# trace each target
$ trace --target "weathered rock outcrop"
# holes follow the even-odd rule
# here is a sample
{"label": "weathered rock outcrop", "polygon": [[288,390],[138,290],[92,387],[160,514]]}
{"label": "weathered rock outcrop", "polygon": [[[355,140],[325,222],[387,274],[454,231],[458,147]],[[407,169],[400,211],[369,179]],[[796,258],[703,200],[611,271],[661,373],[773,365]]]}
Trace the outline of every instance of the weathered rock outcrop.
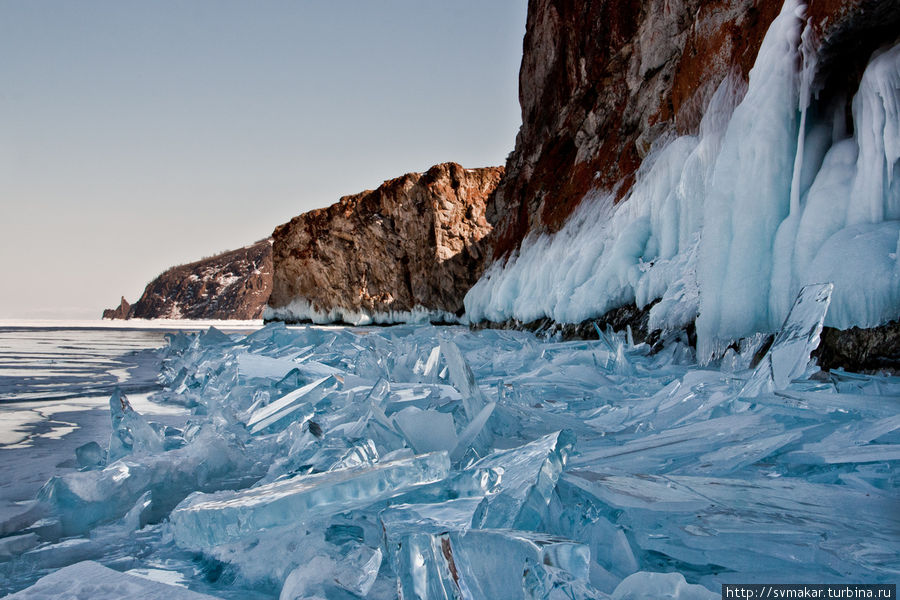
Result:
{"label": "weathered rock outcrop", "polygon": [[375,320],[405,320],[412,316],[404,313],[427,311],[432,318],[451,317],[461,312],[463,297],[482,271],[485,255],[484,241],[492,226],[485,218],[485,206],[501,178],[503,167],[466,169],[452,162],[431,167],[426,173],[412,173],[387,181],[377,189],[345,197],[330,207],[305,213],[278,227],[274,233],[274,276],[267,317],[289,320],[364,322]]}
{"label": "weathered rock outcrop", "polygon": [[111,308],[103,310],[102,319],[126,319],[129,317],[131,306],[129,302],[123,296],[120,301],[120,305],[114,309]]}
{"label": "weathered rock outcrop", "polygon": [[103,318],[122,318],[221,319],[260,319],[271,289],[272,279],[272,239],[266,239],[249,246],[223,253],[191,263],[170,268],[149,283],[140,299],[129,307],[124,298],[118,309],[104,311]]}
{"label": "weathered rock outcrop", "polygon": [[[589,192],[597,190],[623,198],[654,141],[674,135],[696,133],[708,101],[724,77],[735,74],[746,80],[767,29],[780,10],[783,2],[766,0],[625,0],[621,1],[529,0],[519,94],[523,121],[501,185],[488,208],[488,220],[494,222],[493,257],[501,258],[517,247],[529,232],[555,232]],[[823,104],[831,93],[852,95],[872,51],[896,39],[900,24],[900,4],[889,0],[810,0],[807,9],[809,31],[804,34],[805,44],[813,46],[819,59],[815,87]]]}

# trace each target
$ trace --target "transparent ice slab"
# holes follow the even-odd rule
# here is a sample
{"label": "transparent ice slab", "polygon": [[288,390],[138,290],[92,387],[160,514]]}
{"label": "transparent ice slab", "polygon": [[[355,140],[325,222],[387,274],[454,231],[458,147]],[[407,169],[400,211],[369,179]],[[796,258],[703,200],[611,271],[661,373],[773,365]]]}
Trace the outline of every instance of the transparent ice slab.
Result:
{"label": "transparent ice slab", "polygon": [[481,391],[478,386],[473,372],[470,366],[463,356],[459,348],[452,340],[441,340],[440,351],[446,361],[452,383],[462,396],[463,404],[468,420],[472,420],[485,405],[485,400]]}
{"label": "transparent ice slab", "polygon": [[895,492],[857,491],[846,486],[811,483],[797,478],[726,479],[690,476],[644,475],[625,476],[573,470],[562,477],[575,497],[581,490],[583,502],[596,502],[595,506],[630,531],[632,538],[643,552],[655,552],[672,560],[705,568],[724,567],[746,575],[786,577],[807,565],[816,564],[824,575],[846,581],[854,572],[857,577],[864,575],[874,581],[886,581],[900,564],[900,514],[895,511],[899,497]]}
{"label": "transparent ice slab", "polygon": [[84,533],[99,524],[117,519],[125,515],[145,493],[150,492],[152,500],[151,521],[160,519],[189,494],[197,490],[208,491],[244,487],[261,477],[260,466],[251,457],[245,454],[239,441],[226,433],[208,427],[197,434],[190,445],[179,449],[147,456],[123,458],[100,470],[69,473],[51,478],[41,489],[38,498],[49,506],[59,518],[65,535]]}
{"label": "transparent ice slab", "polygon": [[397,426],[416,453],[425,453],[442,450],[449,452],[456,448],[458,441],[455,424],[452,415],[434,410],[424,410],[413,406],[402,409],[393,415],[393,419]]}
{"label": "transparent ice slab", "polygon": [[398,546],[398,588],[403,599],[476,598],[500,598],[509,599],[526,598],[528,564],[545,565],[563,570],[576,580],[587,581],[590,562],[589,550],[584,545],[542,533],[508,530],[470,530],[465,532],[453,531],[441,534],[413,533],[403,538]]}
{"label": "transparent ice slab", "polygon": [[683,575],[675,573],[639,572],[630,576],[620,583],[611,595],[609,600],[656,600],[662,598],[674,600],[718,600],[721,596],[700,585],[687,583]]}
{"label": "transparent ice slab", "polygon": [[340,596],[347,597],[341,591],[349,592],[355,597],[367,597],[378,576],[383,556],[381,548],[371,548],[361,545],[356,545],[338,557],[318,556],[294,569],[287,577],[279,595],[279,600],[295,600],[318,597],[323,598],[333,597],[336,591]]}
{"label": "transparent ice slab", "polygon": [[110,463],[133,453],[146,454],[159,453],[165,449],[165,440],[142,416],[135,411],[123,393],[118,388],[113,392],[109,402],[112,429],[107,454]]}
{"label": "transparent ice slab", "polygon": [[421,485],[436,482],[448,476],[450,468],[447,452],[438,452],[376,465],[296,477],[239,492],[224,492],[216,494],[195,494],[188,498],[172,512],[170,517],[176,542],[186,548],[201,549],[237,539],[255,532],[287,524],[300,523],[371,504]]}
{"label": "transparent ice slab", "polygon": [[476,528],[499,528],[536,529],[545,517],[552,492],[575,442],[574,435],[567,430],[550,434],[523,446],[496,452],[473,464],[469,469],[498,469],[501,474],[499,492],[486,497],[473,516],[472,525]]}
{"label": "transparent ice slab", "polygon": [[267,430],[282,429],[295,420],[302,421],[307,419],[312,414],[308,409],[315,405],[325,394],[329,387],[336,383],[332,376],[327,376],[316,380],[285,395],[252,413],[246,423],[251,433],[258,433]]}
{"label": "transparent ice slab", "polygon": [[832,283],[805,285],[800,291],[781,329],[776,336],[771,347],[753,373],[740,393],[741,397],[752,397],[764,392],[787,389],[792,380],[800,376],[805,372],[811,352],[817,348],[834,287]]}

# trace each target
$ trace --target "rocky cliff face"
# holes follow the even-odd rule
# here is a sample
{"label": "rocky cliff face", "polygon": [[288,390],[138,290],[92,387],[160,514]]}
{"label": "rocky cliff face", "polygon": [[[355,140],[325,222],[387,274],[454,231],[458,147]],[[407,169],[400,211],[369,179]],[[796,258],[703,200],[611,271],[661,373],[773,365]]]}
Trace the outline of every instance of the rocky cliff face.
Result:
{"label": "rocky cliff face", "polygon": [[480,274],[485,256],[485,238],[492,228],[485,217],[485,206],[500,180],[503,168],[466,169],[454,163],[436,165],[424,173],[412,173],[385,182],[378,189],[342,198],[337,204],[296,217],[274,231],[274,277],[267,315],[268,319],[358,322],[408,320],[417,314],[435,319],[452,318],[462,310],[462,298]]}
{"label": "rocky cliff face", "polygon": [[[702,116],[716,88],[730,74],[746,81],[767,29],[782,8],[782,1],[758,0],[625,0],[619,1],[529,0],[519,91],[523,122],[507,166],[507,173],[488,209],[488,220],[497,223],[493,237],[493,257],[500,258],[518,246],[529,232],[556,232],[590,191],[611,192],[621,200],[633,184],[638,170],[654,143],[679,135],[697,133]],[[810,56],[816,56],[814,89],[823,105],[834,95],[852,96],[872,51],[896,39],[900,17],[900,4],[889,0],[811,0],[806,8],[808,28],[802,35]]]}
{"label": "rocky cliff face", "polygon": [[102,314],[102,319],[125,319],[129,318],[131,306],[123,296],[120,301],[120,305],[115,308],[105,309]]}
{"label": "rocky cliff face", "polygon": [[249,246],[191,263],[170,268],[149,283],[140,299],[130,307],[124,297],[118,308],[104,311],[103,318],[119,319],[123,318],[220,319],[238,319],[247,320],[260,318],[271,288],[272,278],[272,239],[266,239]]}

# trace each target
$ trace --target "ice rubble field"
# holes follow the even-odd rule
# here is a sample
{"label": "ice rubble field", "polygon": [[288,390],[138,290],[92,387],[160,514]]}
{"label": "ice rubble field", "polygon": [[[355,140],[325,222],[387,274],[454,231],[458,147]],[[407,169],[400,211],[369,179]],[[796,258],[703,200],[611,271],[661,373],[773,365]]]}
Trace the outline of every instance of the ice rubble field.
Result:
{"label": "ice rubble field", "polygon": [[111,440],[78,449],[84,470],[49,480],[28,512],[0,526],[0,581],[15,598],[50,598],[65,590],[93,597],[195,598],[198,592],[220,597],[341,598],[718,598],[721,582],[894,583],[900,573],[900,499],[897,482],[900,457],[900,378],[821,371],[808,359],[830,299],[831,285],[804,288],[774,345],[754,370],[749,364],[762,338],[752,338],[711,367],[698,368],[691,349],[673,339],[659,354],[608,330],[591,341],[546,341],[524,332],[414,326],[366,329],[289,328],[275,323],[246,336],[208,332],[173,336],[163,352],[166,389],[157,399],[191,406],[192,417],[183,430],[149,424],[119,393],[111,397]]}
{"label": "ice rubble field", "polygon": [[876,326],[896,318],[900,304],[900,45],[874,53],[852,100],[852,131],[847,131],[842,103],[826,108],[816,105],[815,48],[804,37],[805,2],[788,0],[764,39],[747,84],[727,77],[708,103],[699,134],[661,140],[646,158],[626,201],[614,205],[611,194],[586,200],[557,235],[530,237],[511,260],[494,262],[465,297],[466,313],[471,321],[516,319],[526,322],[545,317],[564,323],[578,323],[633,301],[642,308],[661,298],[649,313],[652,328],[675,329],[696,321],[700,362],[719,355],[735,339],[779,328],[801,286],[824,282],[835,283],[834,300],[826,325],[839,328]]}

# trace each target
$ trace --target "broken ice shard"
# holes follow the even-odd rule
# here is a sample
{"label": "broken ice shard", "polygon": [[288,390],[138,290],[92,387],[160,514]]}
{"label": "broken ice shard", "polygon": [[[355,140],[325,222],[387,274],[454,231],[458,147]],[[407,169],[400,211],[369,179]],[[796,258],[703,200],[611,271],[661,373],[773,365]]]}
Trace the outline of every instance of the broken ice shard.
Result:
{"label": "broken ice shard", "polygon": [[423,374],[426,377],[435,378],[437,374],[437,369],[440,357],[440,345],[433,347],[425,364]]}
{"label": "broken ice shard", "polygon": [[59,517],[64,533],[68,535],[86,532],[98,524],[123,517],[147,491],[152,492],[153,503],[151,518],[155,520],[163,516],[190,493],[196,490],[214,491],[228,487],[246,485],[262,476],[252,458],[244,454],[239,442],[212,428],[207,428],[194,437],[191,444],[180,449],[139,457],[126,457],[99,470],[68,473],[50,479],[39,492],[38,498],[46,503]]}
{"label": "broken ice shard", "polygon": [[30,532],[25,534],[9,536],[0,538],[0,562],[5,562],[33,548],[39,544],[41,540],[37,533]]}
{"label": "broken ice shard", "polygon": [[900,444],[882,443],[871,443],[900,429],[900,414],[872,422],[856,422],[845,425],[817,442],[805,444],[800,451],[791,452],[785,458],[786,462],[797,464],[831,464],[876,462],[900,460]]}
{"label": "broken ice shard", "polygon": [[19,592],[6,597],[10,600],[41,600],[49,598],[89,598],[93,600],[118,600],[124,598],[136,598],[142,600],[215,600],[212,596],[191,591],[183,587],[163,583],[145,578],[116,571],[92,561],[85,561],[67,566],[38,580],[34,585]]}
{"label": "broken ice shard", "polygon": [[393,415],[394,421],[415,452],[420,454],[435,451],[444,450],[449,452],[455,448],[458,442],[452,415],[434,410],[423,410],[411,405]]}
{"label": "broken ice shard", "polygon": [[791,577],[812,564],[816,572],[887,574],[895,570],[900,526],[896,511],[896,494],[891,491],[857,491],[848,486],[811,483],[794,477],[737,479],[647,474],[624,476],[573,470],[562,478],[571,493],[579,489],[584,498],[628,530],[630,539],[638,548],[703,568],[713,565],[770,580]]}
{"label": "broken ice shard", "polygon": [[231,344],[232,340],[229,336],[211,325],[209,329],[201,333],[198,338],[198,342],[201,347],[206,347]]}
{"label": "broken ice shard", "polygon": [[380,548],[373,549],[366,546],[357,544],[354,548],[344,553],[337,559],[330,556],[318,555],[296,567],[287,577],[280,593],[279,600],[300,600],[310,598],[344,597],[348,596],[333,588],[339,588],[352,593],[356,597],[366,597],[376,580],[382,560],[382,552]]}
{"label": "broken ice shard", "polygon": [[143,417],[134,410],[121,390],[116,388],[109,400],[112,428],[108,450],[108,461],[111,463],[118,459],[133,453],[158,453],[164,450],[165,443],[163,438]]}
{"label": "broken ice shard", "polygon": [[81,446],[77,447],[75,451],[77,464],[81,468],[85,469],[94,468],[102,465],[105,460],[104,451],[97,442],[91,441]]}
{"label": "broken ice shard", "polygon": [[380,513],[379,518],[384,536],[383,543],[394,572],[400,572],[400,554],[410,536],[426,534],[438,535],[451,531],[462,533],[470,528],[472,517],[483,497],[483,493],[472,497],[463,497],[447,500],[440,496],[436,502],[417,504],[401,504],[388,507]]}
{"label": "broken ice shard", "polygon": [[288,358],[278,358],[270,357],[248,352],[244,352],[237,356],[238,371],[240,376],[247,378],[263,378],[279,380],[298,367],[298,363]]}
{"label": "broken ice shard", "polygon": [[570,431],[565,430],[547,435],[532,442],[516,448],[496,452],[473,464],[470,469],[502,468],[502,476],[498,493],[485,497],[473,516],[472,527],[477,528],[499,528],[536,529],[545,518],[552,493],[575,441],[574,436]]}
{"label": "broken ice shard", "polygon": [[440,344],[440,351],[445,357],[453,386],[461,393],[466,417],[470,420],[474,419],[485,404],[484,398],[476,382],[471,368],[466,361],[457,345],[449,340],[442,340]]}
{"label": "broken ice shard", "polygon": [[817,346],[834,287],[832,283],[806,285],[800,291],[781,329],[776,336],[771,348],[763,358],[740,393],[740,397],[755,397],[762,393],[786,389],[793,379],[802,375],[807,367],[811,353]]}
{"label": "broken ice shard", "polygon": [[461,461],[467,451],[481,435],[486,425],[496,406],[496,402],[490,402],[482,408],[479,412],[459,435],[457,444],[451,453],[450,458],[455,463]]}
{"label": "broken ice shard", "polygon": [[309,475],[302,475],[238,492],[223,492],[216,494],[193,494],[172,512],[170,517],[176,541],[181,546],[192,549],[200,549],[235,540],[259,531],[290,524],[300,523],[372,504],[424,484],[436,482],[448,476],[450,468],[449,459],[445,451],[390,462]]}
{"label": "broken ice shard", "polygon": [[332,376],[321,378],[283,396],[270,404],[255,411],[246,423],[251,433],[256,434],[268,428],[272,429],[283,428],[295,420],[305,420],[298,413],[304,406],[308,408],[320,400],[324,396],[328,384],[334,381]]}
{"label": "broken ice shard", "polygon": [[589,573],[590,553],[586,545],[542,533],[506,530],[470,530],[466,532],[453,531],[439,534],[413,533],[407,536],[398,547],[398,588],[403,599],[470,598],[487,598],[524,599],[528,564],[546,565],[566,571],[574,579],[585,581]]}

